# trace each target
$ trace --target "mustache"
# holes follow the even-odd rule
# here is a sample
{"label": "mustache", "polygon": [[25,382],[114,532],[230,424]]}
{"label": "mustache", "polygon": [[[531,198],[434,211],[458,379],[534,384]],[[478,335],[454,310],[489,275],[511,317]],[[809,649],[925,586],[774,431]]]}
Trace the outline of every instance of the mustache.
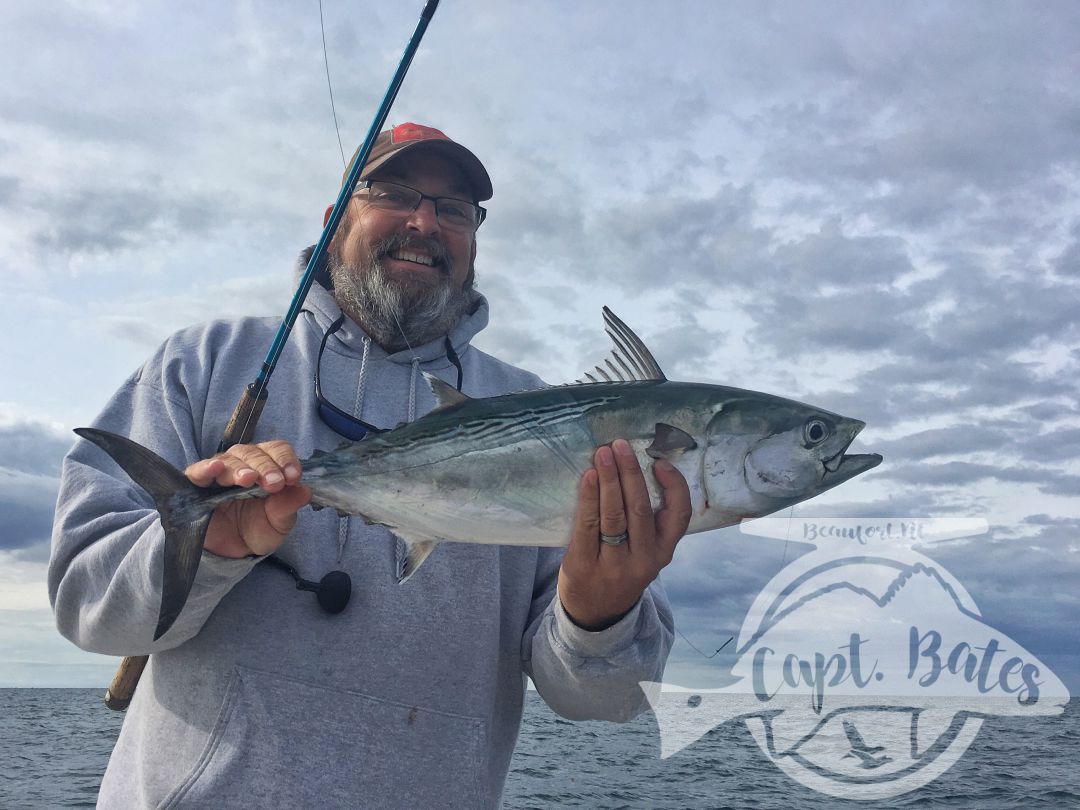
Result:
{"label": "mustache", "polygon": [[407,249],[414,249],[430,254],[435,264],[447,274],[451,274],[453,270],[453,263],[448,250],[437,240],[433,238],[403,233],[397,233],[375,243],[371,248],[371,260],[376,262],[396,251]]}

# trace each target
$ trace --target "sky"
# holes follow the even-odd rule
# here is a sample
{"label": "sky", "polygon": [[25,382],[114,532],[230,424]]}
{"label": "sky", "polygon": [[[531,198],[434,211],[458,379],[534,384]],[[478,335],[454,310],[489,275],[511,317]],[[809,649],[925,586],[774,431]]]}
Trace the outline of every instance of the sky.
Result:
{"label": "sky", "polygon": [[[790,397],[866,421],[855,450],[885,455],[881,467],[785,514],[789,518],[981,518],[990,529],[925,551],[964,584],[986,621],[1040,657],[1077,694],[1080,690],[1080,384],[1080,6],[1072,2],[1014,3],[531,2],[443,1],[389,118],[438,126],[482,157],[496,189],[478,239],[477,279],[493,310],[479,347],[556,383],[576,379],[607,351],[600,311],[607,304],[649,344],[669,378],[731,385]],[[118,660],[79,651],[55,633],[44,583],[52,512],[71,429],[89,423],[111,394],[173,329],[212,318],[283,313],[291,297],[294,256],[319,237],[324,209],[336,196],[343,164],[332,117],[316,2],[167,3],[150,0],[70,0],[0,5],[0,226],[0,686],[106,686]],[[670,680],[709,686],[734,664],[732,649],[704,658],[734,634],[762,586],[808,547],[728,530],[687,537],[663,576],[680,630],[669,665]],[[328,62],[345,153],[362,141],[423,3],[324,2]]]}

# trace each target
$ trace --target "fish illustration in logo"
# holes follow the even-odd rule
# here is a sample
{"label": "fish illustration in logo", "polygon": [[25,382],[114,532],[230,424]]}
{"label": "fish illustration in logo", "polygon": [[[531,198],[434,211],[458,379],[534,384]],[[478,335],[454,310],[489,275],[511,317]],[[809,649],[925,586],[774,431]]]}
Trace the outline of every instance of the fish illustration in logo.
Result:
{"label": "fish illustration in logo", "polygon": [[853,537],[833,538],[781,570],[756,599],[741,628],[736,648],[739,656],[731,670],[735,682],[721,689],[694,690],[695,702],[661,692],[660,683],[642,683],[659,725],[662,757],[671,756],[722,723],[742,718],[767,756],[794,779],[818,791],[844,798],[883,798],[907,792],[933,780],[957,761],[974,738],[986,716],[1060,715],[1069,697],[1063,683],[1030,651],[984,622],[973,600],[960,583],[929,558],[900,542],[885,548],[864,545]]}

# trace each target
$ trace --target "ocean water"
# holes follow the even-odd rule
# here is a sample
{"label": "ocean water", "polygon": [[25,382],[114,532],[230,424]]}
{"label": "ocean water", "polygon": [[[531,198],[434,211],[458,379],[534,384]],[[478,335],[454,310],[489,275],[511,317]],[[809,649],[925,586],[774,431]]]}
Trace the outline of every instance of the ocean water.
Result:
{"label": "ocean water", "polygon": [[[1080,808],[1080,700],[1072,699],[1062,715],[1047,717],[988,717],[965,753],[936,780],[903,795],[873,800],[842,799],[812,790],[788,776],[761,751],[746,721],[734,720],[722,723],[671,757],[662,760],[657,720],[651,712],[624,726],[595,722],[573,723],[555,716],[535,693],[529,693],[522,730],[504,795],[504,807],[513,810],[574,807],[607,810],[618,808],[753,808],[782,810],[824,808]],[[92,807],[104,768],[123,717],[103,707],[101,689],[0,689],[0,809]],[[664,695],[678,711],[693,704],[686,695]]]}

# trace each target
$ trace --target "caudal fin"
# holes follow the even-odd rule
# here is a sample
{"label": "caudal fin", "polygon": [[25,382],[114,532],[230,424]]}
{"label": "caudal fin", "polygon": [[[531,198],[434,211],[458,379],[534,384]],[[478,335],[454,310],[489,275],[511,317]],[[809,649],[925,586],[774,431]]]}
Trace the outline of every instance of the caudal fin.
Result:
{"label": "caudal fin", "polygon": [[206,532],[214,508],[207,505],[203,511],[197,507],[207,496],[207,491],[192,484],[182,472],[150,450],[123,436],[94,428],[78,428],[75,433],[101,448],[140,486],[152,496],[160,516],[165,535],[161,605],[154,640],[159,639],[173,624],[185,604],[198,568]]}

